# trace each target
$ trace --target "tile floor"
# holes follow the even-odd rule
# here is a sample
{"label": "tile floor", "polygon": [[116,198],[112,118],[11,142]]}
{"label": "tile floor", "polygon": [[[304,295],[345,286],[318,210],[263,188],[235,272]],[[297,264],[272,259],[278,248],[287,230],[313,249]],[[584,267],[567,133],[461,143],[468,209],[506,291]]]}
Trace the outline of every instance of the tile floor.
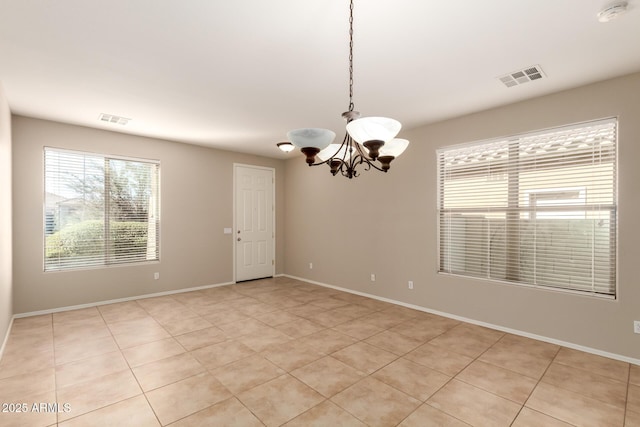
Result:
{"label": "tile floor", "polygon": [[464,323],[374,300],[285,278],[279,278],[15,320],[0,368],[0,401],[5,411],[15,411],[25,404],[27,413],[0,412],[0,426],[243,426],[493,426],[640,426],[640,367],[613,360]]}

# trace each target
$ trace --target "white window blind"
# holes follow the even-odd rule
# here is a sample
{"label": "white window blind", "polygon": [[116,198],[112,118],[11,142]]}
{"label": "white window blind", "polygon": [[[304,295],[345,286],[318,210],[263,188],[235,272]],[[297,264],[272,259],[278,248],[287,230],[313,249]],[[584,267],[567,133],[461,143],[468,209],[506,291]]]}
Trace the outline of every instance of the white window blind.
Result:
{"label": "white window blind", "polygon": [[159,260],[159,162],[147,160],[119,158],[50,148],[45,148],[44,155],[45,197],[44,243],[45,255],[44,270],[49,271]]}
{"label": "white window blind", "polygon": [[499,140],[461,145],[438,150],[439,196],[439,270],[443,272],[545,287],[566,289],[594,294],[616,296],[616,211],[617,207],[616,170],[617,123],[615,118]]}

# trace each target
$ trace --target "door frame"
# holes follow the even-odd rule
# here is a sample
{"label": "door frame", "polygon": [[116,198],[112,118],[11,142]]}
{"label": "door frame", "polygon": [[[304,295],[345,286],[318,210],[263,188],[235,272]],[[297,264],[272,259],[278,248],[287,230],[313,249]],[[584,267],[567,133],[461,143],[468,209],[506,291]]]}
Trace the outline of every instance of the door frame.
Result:
{"label": "door frame", "polygon": [[236,172],[239,167],[257,169],[271,171],[272,177],[272,233],[273,231],[272,246],[273,261],[272,270],[272,276],[275,277],[276,265],[276,184],[276,169],[272,167],[268,167],[241,163],[233,163],[233,178],[232,176],[233,187],[232,191],[233,195],[233,224],[232,232],[233,242],[232,248],[233,256],[233,283],[237,283],[237,261],[236,257],[237,249],[237,202],[236,197],[237,191]]}

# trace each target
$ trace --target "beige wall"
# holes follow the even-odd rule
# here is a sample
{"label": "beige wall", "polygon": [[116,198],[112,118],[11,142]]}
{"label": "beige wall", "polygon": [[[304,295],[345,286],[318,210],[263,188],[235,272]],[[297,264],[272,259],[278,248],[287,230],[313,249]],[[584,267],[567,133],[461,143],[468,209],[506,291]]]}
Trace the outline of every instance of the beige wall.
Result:
{"label": "beige wall", "polygon": [[12,304],[12,226],[11,222],[12,208],[12,175],[11,152],[12,148],[11,139],[11,114],[4,93],[3,87],[0,82],[0,350],[8,330],[13,313]]}
{"label": "beige wall", "polygon": [[[14,237],[14,313],[23,313],[200,286],[233,282],[233,236],[223,234],[223,228],[233,226],[233,163],[240,163],[276,168],[276,274],[283,273],[284,209],[284,166],[283,161],[167,141],[98,130],[29,118],[13,116],[13,180],[14,184],[13,227]],[[161,160],[161,262],[148,264],[62,272],[43,273],[43,146]],[[160,280],[153,280],[153,272],[160,272]]]}
{"label": "beige wall", "polygon": [[[400,134],[412,142],[405,154],[394,162],[389,173],[367,172],[353,180],[331,176],[326,167],[308,168],[302,158],[290,159],[286,163],[287,231],[285,238],[285,272],[291,275],[371,294],[495,325],[620,355],[640,360],[640,335],[633,334],[633,320],[640,320],[640,287],[638,268],[640,257],[640,166],[640,73],[619,78],[426,126]],[[610,300],[460,277],[437,274],[436,149],[443,146],[503,136],[613,116],[619,117],[619,203],[618,300]],[[414,280],[415,290],[408,290],[407,280]],[[370,282],[370,273],[376,273],[377,282]],[[313,271],[307,266],[313,261]]]}

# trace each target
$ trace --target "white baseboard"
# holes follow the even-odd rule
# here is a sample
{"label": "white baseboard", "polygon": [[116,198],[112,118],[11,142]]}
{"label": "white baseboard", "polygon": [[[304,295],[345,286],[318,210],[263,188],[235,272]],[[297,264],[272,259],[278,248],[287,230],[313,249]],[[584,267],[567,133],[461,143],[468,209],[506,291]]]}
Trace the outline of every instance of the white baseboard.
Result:
{"label": "white baseboard", "polygon": [[115,299],[77,305],[44,310],[23,313],[15,314],[12,318],[20,318],[55,313],[104,305],[135,300],[157,297],[170,295],[194,291],[230,285],[235,284],[235,282],[227,282],[224,283],[174,290],[155,293]]}
{"label": "white baseboard", "polygon": [[596,355],[637,365],[640,365],[640,359],[630,357],[600,350],[568,342],[534,334],[468,318],[430,309],[420,306],[406,303],[379,296],[311,280],[304,278],[285,274],[286,277],[325,287],[386,302],[421,311],[488,328],[553,344],[558,345]]}

